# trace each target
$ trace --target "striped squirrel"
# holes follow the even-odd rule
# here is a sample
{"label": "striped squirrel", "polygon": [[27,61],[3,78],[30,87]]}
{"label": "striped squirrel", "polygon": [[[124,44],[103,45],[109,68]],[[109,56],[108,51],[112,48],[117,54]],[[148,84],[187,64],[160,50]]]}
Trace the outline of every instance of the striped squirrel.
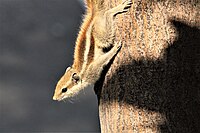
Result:
{"label": "striped squirrel", "polygon": [[[60,101],[78,94],[79,91],[90,85],[94,84],[100,78],[103,67],[107,65],[113,57],[117,54],[121,47],[121,42],[116,43],[114,42],[115,34],[114,18],[119,14],[127,12],[131,6],[132,2],[131,0],[125,0],[117,6],[108,10],[107,11],[103,5],[105,0],[87,0],[86,3],[87,9],[85,17],[79,33],[77,38],[74,55],[74,61],[72,67],[68,67],[65,73],[57,83],[53,99]],[[106,49],[110,50],[107,52],[103,51]]]}

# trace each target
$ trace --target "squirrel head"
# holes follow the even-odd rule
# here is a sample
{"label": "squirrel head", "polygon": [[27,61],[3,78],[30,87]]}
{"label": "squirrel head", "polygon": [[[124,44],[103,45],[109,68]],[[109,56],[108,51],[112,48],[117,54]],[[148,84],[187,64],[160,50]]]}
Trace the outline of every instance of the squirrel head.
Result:
{"label": "squirrel head", "polygon": [[55,92],[54,93],[53,100],[57,100],[60,101],[65,99],[66,98],[71,97],[72,93],[70,90],[73,87],[77,85],[78,85],[79,82],[81,82],[80,76],[78,74],[72,67],[68,67],[66,70],[65,74],[64,74],[58,82],[56,86]]}

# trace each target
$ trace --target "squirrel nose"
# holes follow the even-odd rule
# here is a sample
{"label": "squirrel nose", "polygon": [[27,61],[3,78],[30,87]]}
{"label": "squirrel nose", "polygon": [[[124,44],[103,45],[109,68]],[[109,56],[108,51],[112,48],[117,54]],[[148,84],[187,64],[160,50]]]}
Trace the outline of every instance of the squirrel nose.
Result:
{"label": "squirrel nose", "polygon": [[56,96],[53,96],[53,100],[57,100]]}

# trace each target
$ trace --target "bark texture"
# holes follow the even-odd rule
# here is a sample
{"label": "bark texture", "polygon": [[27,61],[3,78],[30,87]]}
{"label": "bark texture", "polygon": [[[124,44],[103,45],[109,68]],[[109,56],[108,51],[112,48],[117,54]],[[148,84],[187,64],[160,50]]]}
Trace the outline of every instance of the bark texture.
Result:
{"label": "bark texture", "polygon": [[[193,133],[200,132],[200,46],[200,4],[199,0],[133,0],[133,4],[130,12],[118,16],[116,20],[117,26],[116,41],[123,40],[123,47],[109,68],[104,78],[99,81],[95,86],[99,101],[99,114],[102,133],[121,133],[144,132],[151,133],[164,132]],[[120,3],[122,1],[112,0],[105,0],[105,7],[110,8]]]}

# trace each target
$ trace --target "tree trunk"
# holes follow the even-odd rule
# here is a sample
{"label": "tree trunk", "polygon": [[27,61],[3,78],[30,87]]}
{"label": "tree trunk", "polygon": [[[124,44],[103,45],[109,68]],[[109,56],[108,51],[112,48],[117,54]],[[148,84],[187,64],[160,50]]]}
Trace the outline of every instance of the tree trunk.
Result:
{"label": "tree trunk", "polygon": [[[116,21],[117,24],[116,41],[123,40],[123,47],[114,60],[103,79],[100,80],[95,86],[99,101],[99,114],[102,133],[110,133],[155,132],[164,132],[195,133],[200,132],[200,59],[200,5],[199,0],[133,0],[133,4],[130,12],[123,14],[117,16]],[[107,0],[104,6],[110,8],[120,3],[122,1],[111,0]]]}

